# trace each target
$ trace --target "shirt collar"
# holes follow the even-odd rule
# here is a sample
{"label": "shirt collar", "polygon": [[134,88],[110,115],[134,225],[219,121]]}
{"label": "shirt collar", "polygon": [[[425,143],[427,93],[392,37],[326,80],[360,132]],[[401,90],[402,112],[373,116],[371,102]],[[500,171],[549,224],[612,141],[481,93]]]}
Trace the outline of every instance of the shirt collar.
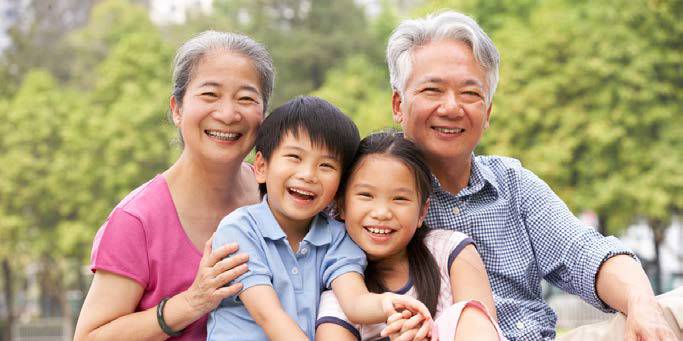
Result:
{"label": "shirt collar", "polygon": [[[286,235],[275,218],[267,203],[267,195],[265,195],[262,201],[256,208],[255,216],[259,217],[260,223],[260,229],[264,237],[273,240],[277,240],[286,238]],[[330,244],[332,239],[331,234],[329,218],[323,213],[318,213],[312,220],[310,225],[311,227],[304,240],[314,245],[319,246]]]}
{"label": "shirt collar", "polygon": [[[460,196],[464,196],[473,194],[482,190],[485,186],[487,182],[497,195],[498,189],[498,182],[494,174],[491,169],[481,162],[480,158],[476,157],[475,153],[471,153],[471,167],[468,185],[455,195]],[[440,181],[432,174],[432,183],[435,192],[438,191],[445,191],[442,187]]]}

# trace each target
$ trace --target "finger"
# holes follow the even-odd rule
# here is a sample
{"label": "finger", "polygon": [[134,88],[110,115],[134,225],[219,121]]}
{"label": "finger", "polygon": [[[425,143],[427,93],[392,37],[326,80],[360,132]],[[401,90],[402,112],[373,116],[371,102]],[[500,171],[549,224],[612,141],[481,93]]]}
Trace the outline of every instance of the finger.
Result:
{"label": "finger", "polygon": [[224,272],[215,277],[211,283],[215,288],[221,287],[234,280],[249,270],[246,264],[242,264],[230,270]]}
{"label": "finger", "polygon": [[416,332],[418,331],[414,330],[409,330],[401,334],[397,339],[397,340],[404,341],[409,341],[414,340]]}
{"label": "finger", "polygon": [[216,263],[225,258],[229,255],[237,251],[239,247],[237,243],[230,243],[225,245],[224,245],[217,249],[212,252],[208,258],[207,266],[214,266]]}
{"label": "finger", "polygon": [[229,297],[237,295],[242,289],[244,284],[240,283],[236,283],[226,287],[222,287],[216,290],[213,295],[214,297],[219,298],[219,301]]}
{"label": "finger", "polygon": [[403,296],[399,296],[394,299],[394,302],[402,305],[413,312],[418,312],[422,314],[426,317],[431,318],[431,314],[424,304],[421,303],[421,302],[410,297]]}
{"label": "finger", "polygon": [[389,316],[392,314],[397,313],[396,309],[394,307],[393,301],[389,299],[385,299],[383,300],[382,301],[382,307],[383,311],[385,314],[385,316]]}
{"label": "finger", "polygon": [[400,333],[402,327],[406,320],[402,319],[387,324],[383,330],[381,332],[381,337],[385,337],[389,335],[396,334]]}
{"label": "finger", "polygon": [[421,315],[419,314],[413,316],[407,320],[406,321],[403,325],[402,329],[400,330],[403,332],[412,329],[417,329],[425,318]]}
{"label": "finger", "polygon": [[200,264],[205,266],[208,261],[209,255],[211,254],[212,250],[212,243],[215,233],[215,231],[211,236],[205,243],[203,250],[202,257],[200,261]]}
{"label": "finger", "polygon": [[238,266],[247,262],[249,258],[248,254],[243,253],[225,258],[221,260],[212,267],[211,272],[212,276],[217,276],[220,274]]}
{"label": "finger", "polygon": [[403,317],[402,313],[394,313],[387,318],[387,322],[386,323],[387,325],[392,323],[395,321],[402,319]]}
{"label": "finger", "polygon": [[433,321],[431,319],[427,319],[425,320],[424,320],[421,326],[418,330],[416,336],[418,339],[422,339],[426,338],[426,337],[430,331],[431,330]]}

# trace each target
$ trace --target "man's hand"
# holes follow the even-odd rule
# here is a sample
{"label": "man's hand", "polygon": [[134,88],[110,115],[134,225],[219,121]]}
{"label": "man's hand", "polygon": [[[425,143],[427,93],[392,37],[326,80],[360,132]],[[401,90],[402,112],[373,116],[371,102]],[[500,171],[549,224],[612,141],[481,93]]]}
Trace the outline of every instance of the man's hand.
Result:
{"label": "man's hand", "polygon": [[632,341],[645,340],[643,341],[667,340],[676,341],[677,339],[674,333],[669,327],[659,306],[653,296],[636,293],[629,298],[628,314],[626,320],[625,340]]}

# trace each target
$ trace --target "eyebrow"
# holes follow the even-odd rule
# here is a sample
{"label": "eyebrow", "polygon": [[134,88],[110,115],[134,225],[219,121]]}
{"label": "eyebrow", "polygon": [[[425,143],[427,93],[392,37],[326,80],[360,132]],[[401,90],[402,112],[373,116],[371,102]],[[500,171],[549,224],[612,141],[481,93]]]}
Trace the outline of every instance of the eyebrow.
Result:
{"label": "eyebrow", "polygon": [[[410,194],[414,191],[407,187],[401,187],[399,188],[394,190],[394,192],[401,193],[406,193]],[[360,183],[353,186],[351,187],[356,188],[374,188],[376,187],[367,183]]]}
{"label": "eyebrow", "polygon": [[[221,84],[215,81],[206,81],[202,83],[201,83],[199,87],[219,87],[222,85]],[[250,85],[243,85],[237,90],[245,90],[254,92],[258,94],[259,93],[258,89]]]}
{"label": "eyebrow", "polygon": [[[293,145],[284,145],[283,144],[282,149],[295,150],[302,153],[306,153],[307,151],[303,148]],[[334,160],[334,161],[338,161],[338,157],[336,155],[332,154],[325,154],[324,153],[323,158],[326,158]]]}
{"label": "eyebrow", "polygon": [[[443,78],[435,76],[427,76],[419,82],[417,83],[419,84],[430,83],[444,83],[445,81]],[[469,78],[459,83],[462,86],[477,86],[483,89],[483,84],[479,81],[475,79],[471,78]]]}

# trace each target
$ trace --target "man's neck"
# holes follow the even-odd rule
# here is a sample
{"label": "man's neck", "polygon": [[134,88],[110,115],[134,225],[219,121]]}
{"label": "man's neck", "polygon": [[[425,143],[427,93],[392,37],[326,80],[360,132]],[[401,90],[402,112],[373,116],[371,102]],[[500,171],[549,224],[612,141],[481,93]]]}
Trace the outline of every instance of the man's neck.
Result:
{"label": "man's neck", "polygon": [[464,159],[447,159],[427,158],[428,165],[429,165],[433,174],[439,181],[443,189],[455,195],[468,185],[469,180],[471,173],[471,164],[472,160],[471,155],[468,154]]}

